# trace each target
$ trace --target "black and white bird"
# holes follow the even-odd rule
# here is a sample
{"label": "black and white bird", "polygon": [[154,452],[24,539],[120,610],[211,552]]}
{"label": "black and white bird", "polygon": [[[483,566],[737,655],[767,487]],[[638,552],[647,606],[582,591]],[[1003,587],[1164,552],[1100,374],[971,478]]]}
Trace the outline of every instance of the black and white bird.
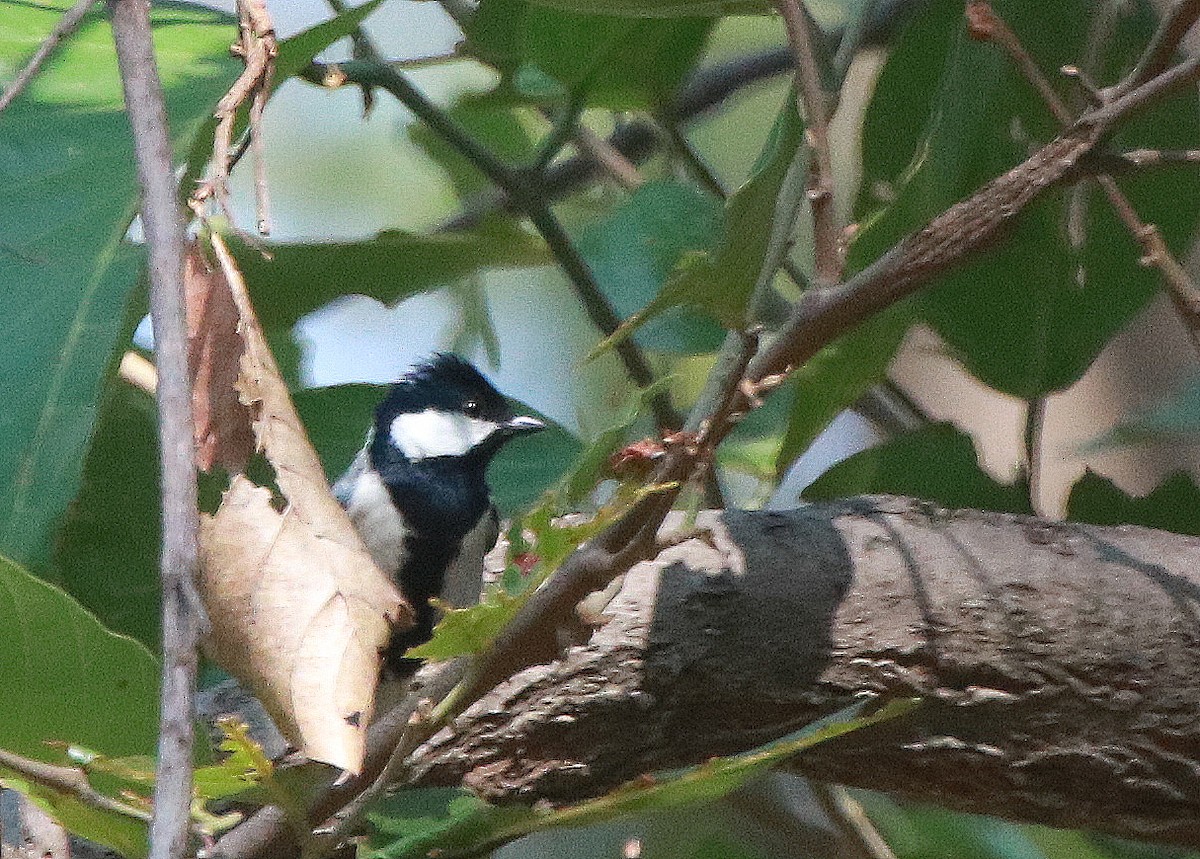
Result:
{"label": "black and white bird", "polygon": [[537,418],[515,414],[505,399],[472,364],[452,354],[442,353],[415,367],[394,384],[378,407],[365,445],[333,489],[377,565],[392,575],[416,613],[416,626],[393,637],[384,661],[388,671],[400,675],[412,673],[418,663],[404,657],[405,650],[429,640],[438,615],[428,600],[437,596],[458,607],[475,603],[481,594],[484,555],[494,546],[498,535],[498,519],[486,479],[486,468],[497,452],[512,438],[544,429],[545,424]]}

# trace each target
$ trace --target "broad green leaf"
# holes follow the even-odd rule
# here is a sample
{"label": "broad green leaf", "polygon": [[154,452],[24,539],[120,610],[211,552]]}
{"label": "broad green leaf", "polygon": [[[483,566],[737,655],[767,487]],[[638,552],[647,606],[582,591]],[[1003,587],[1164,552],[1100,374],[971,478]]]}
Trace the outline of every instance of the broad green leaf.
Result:
{"label": "broad green leaf", "polygon": [[[1154,288],[1155,274],[1138,264],[1139,252],[1093,184],[1053,192],[1029,207],[997,246],[936,279],[920,300],[924,314],[973,373],[992,387],[1029,400],[1063,388],[1077,380],[1111,336],[1145,305]],[[880,217],[868,218],[854,250],[868,262],[906,233],[1025,159],[1032,149],[1054,136],[1058,129],[1044,105],[1000,48],[968,39],[961,21],[961,3],[936,0],[907,28],[881,76],[865,121],[863,195],[858,214],[863,219],[882,183],[890,183],[892,199]],[[1048,6],[1008,0],[995,5],[1046,73],[1089,56],[1094,5],[1082,0]],[[1200,194],[1200,178],[1191,173],[1156,174],[1121,180],[1143,219],[1163,227],[1169,244],[1178,248],[1195,229],[1197,212],[1174,201]],[[1200,133],[1200,113],[1193,101],[1173,101],[1121,128],[1119,148],[1150,145],[1167,149],[1188,146]],[[1113,18],[1116,29],[1092,74],[1102,83],[1112,82],[1132,62],[1154,29],[1149,5],[1140,2],[1125,5]],[[930,79],[930,67],[943,69],[936,84]],[[924,117],[924,133],[916,137],[918,117]],[[909,167],[901,174],[900,159],[911,156]]]}
{"label": "broad green leaf", "polygon": [[[327,476],[332,481],[348,466],[363,443],[367,429],[372,425],[375,406],[386,394],[386,386],[364,385],[344,385],[303,390],[294,395],[296,406],[326,469]],[[493,491],[493,497],[503,516],[510,516],[538,498],[545,489],[558,481],[578,455],[580,444],[567,430],[548,420],[549,427],[541,432],[515,441],[501,450],[489,469],[489,483]],[[524,405],[513,404],[523,414],[538,414]]]}
{"label": "broad green leaf", "polygon": [[1145,497],[1132,497],[1103,477],[1088,470],[1072,488],[1067,503],[1067,516],[1068,520],[1103,525],[1133,524],[1184,534],[1200,536],[1200,489],[1189,474],[1178,472],[1168,477]]}
{"label": "broad green leaf", "polygon": [[711,251],[686,256],[655,298],[599,346],[596,353],[613,347],[650,320],[670,308],[682,305],[697,307],[722,322],[729,329],[745,328],[747,304],[760,282],[768,289],[790,246],[796,218],[803,197],[805,150],[802,146],[803,124],[796,110],[794,93],[789,92],[749,179],[726,202],[722,235]]}
{"label": "broad green leaf", "polygon": [[559,98],[582,87],[587,91],[587,104],[617,109],[641,109],[657,107],[669,99],[702,51],[714,21],[706,17],[681,17],[653,20],[605,15],[602,8],[549,8],[520,0],[484,0],[466,27],[466,50],[503,73],[502,87],[523,99],[538,102]]}
{"label": "broad green leaf", "polygon": [[[619,317],[630,315],[650,302],[684,254],[706,250],[718,240],[722,208],[718,200],[676,180],[658,180],[641,186],[607,217],[586,227],[579,236],[577,245]],[[644,347],[660,351],[688,354],[712,352],[721,344],[725,333],[717,324],[687,307],[671,308],[642,327],[633,337]]]}
{"label": "broad green leaf", "polygon": [[103,396],[92,442],[85,458],[79,494],[69,508],[55,545],[52,568],[47,577],[67,590],[110,628],[135,637],[156,652],[160,646],[160,586],[157,573],[160,547],[160,511],[159,462],[154,403],[149,396],[114,378]]}
{"label": "broad green leaf", "polygon": [[590,825],[625,814],[657,811],[720,798],[753,778],[819,744],[858,730],[905,715],[919,705],[913,698],[894,700],[872,713],[863,716],[864,704],[856,704],[783,738],[742,755],[712,759],[698,766],[646,776],[625,784],[596,799],[558,808],[543,809],[518,806],[491,806],[463,789],[441,788],[398,792],[381,803],[368,817],[372,827],[367,848],[360,853],[361,859],[416,859],[434,852],[459,851],[479,854],[526,834],[554,827]]}
{"label": "broad green leaf", "polygon": [[880,493],[911,496],[950,508],[970,508],[1027,514],[1031,512],[1027,487],[1023,480],[1008,485],[998,483],[980,469],[971,439],[949,424],[933,424],[854,455],[829,469],[802,493],[803,499],[816,501],[836,499],[861,494]]}
{"label": "broad green leaf", "polygon": [[539,265],[547,261],[544,245],[534,237],[510,225],[494,221],[469,232],[431,236],[389,231],[366,241],[341,243],[267,244],[269,259],[253,247],[229,237],[229,244],[241,266],[261,323],[267,331],[290,329],[300,317],[346,294],[362,294],[390,304],[419,292],[433,289],[479,269]]}
{"label": "broad green leaf", "polygon": [[[995,818],[961,813],[907,803],[901,805],[884,795],[863,791],[854,791],[871,819],[899,859],[1104,859],[1086,848],[1086,839],[1077,833],[1016,824]],[[1060,834],[1074,849],[1065,850],[1042,850],[1043,841],[1032,836],[1039,831]]]}
{"label": "broad green leaf", "polygon": [[158,663],[147,649],[132,639],[111,632],[61,589],[33,576],[12,561],[0,557],[0,617],[6,618],[0,641],[0,747],[31,757],[43,759],[50,753],[45,741],[54,740],[83,745],[113,755],[148,754],[154,750],[157,736]]}
{"label": "broad green leaf", "polygon": [[[0,617],[7,619],[0,638],[0,748],[36,759],[65,764],[62,752],[47,743],[79,744],[121,755],[150,754],[156,744],[159,667],[150,652],[133,640],[110,631],[62,590],[36,577],[8,559],[0,558]],[[0,768],[0,783],[25,793],[75,833],[118,849],[135,858],[145,853],[146,823],[123,815],[90,808],[69,795],[29,782]]]}
{"label": "broad green leaf", "polygon": [[[9,385],[0,425],[0,549],[38,569],[47,562],[54,529],[78,487],[84,452],[95,421],[100,387],[124,328],[125,306],[139,270],[141,254],[120,244],[136,207],[136,184],[131,135],[126,119],[110,29],[101,8],[92,12],[0,119],[0,184],[5,190],[0,215],[0,280],[6,291],[7,329],[15,334],[0,341],[0,368],[19,384]],[[170,126],[177,151],[183,152],[238,71],[227,51],[237,32],[228,16],[194,6],[156,3],[151,12],[160,73],[166,93]],[[18,69],[71,4],[0,2],[0,68]]]}
{"label": "broad green leaf", "polygon": [[875,315],[825,348],[793,373],[791,380],[794,393],[786,434],[775,458],[774,468],[776,475],[782,476],[797,458],[803,454],[822,431],[837,415],[854,404],[871,386],[883,380],[894,355],[916,315],[917,309],[914,302],[906,301]]}
{"label": "broad green leaf", "polygon": [[[530,162],[536,151],[536,146],[518,111],[508,100],[487,95],[466,94],[456,99],[446,110],[450,117],[467,133],[504,162],[512,166]],[[455,190],[461,198],[466,199],[473,194],[493,187],[490,180],[464,155],[424,124],[414,123],[407,130],[410,137],[428,156],[446,171]]]}

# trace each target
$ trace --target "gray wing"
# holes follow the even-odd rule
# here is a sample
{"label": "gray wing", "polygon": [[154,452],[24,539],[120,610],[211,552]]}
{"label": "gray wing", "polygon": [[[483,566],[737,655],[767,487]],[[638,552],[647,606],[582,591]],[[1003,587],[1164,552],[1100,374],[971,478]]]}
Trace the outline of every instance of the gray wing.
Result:
{"label": "gray wing", "polygon": [[483,585],[484,557],[494,547],[499,536],[499,516],[494,506],[490,506],[475,526],[462,540],[458,554],[448,567],[441,594],[442,598],[454,606],[463,607],[472,605],[479,601]]}

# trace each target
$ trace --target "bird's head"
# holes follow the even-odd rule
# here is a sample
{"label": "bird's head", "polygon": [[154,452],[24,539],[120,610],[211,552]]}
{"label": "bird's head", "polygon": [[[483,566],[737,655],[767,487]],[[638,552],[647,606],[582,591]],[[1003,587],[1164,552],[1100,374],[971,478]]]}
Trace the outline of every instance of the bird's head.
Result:
{"label": "bird's head", "polygon": [[377,407],[374,432],[376,449],[391,458],[398,454],[410,463],[419,463],[440,458],[456,458],[484,467],[509,439],[543,429],[546,424],[537,418],[515,414],[506,400],[472,364],[450,353],[441,353],[416,366],[393,385],[388,395]]}

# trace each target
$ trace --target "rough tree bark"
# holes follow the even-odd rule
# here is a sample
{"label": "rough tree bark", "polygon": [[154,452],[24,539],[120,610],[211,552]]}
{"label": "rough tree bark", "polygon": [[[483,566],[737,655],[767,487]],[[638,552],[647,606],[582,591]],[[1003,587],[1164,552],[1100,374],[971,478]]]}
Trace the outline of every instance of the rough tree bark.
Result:
{"label": "rough tree bark", "polygon": [[526,670],[488,695],[418,753],[420,783],[468,785],[494,801],[578,801],[648,771],[744,750],[790,732],[868,691],[884,695],[921,695],[925,703],[903,719],[822,745],[795,762],[795,770],[815,778],[878,789],[973,811],[1200,848],[1200,539],[1133,527],[1107,528],[972,511],[949,511],[908,499],[877,496],[783,513],[731,512],[702,519],[717,539],[682,543],[632,570],[609,609],[612,619],[587,645],[572,649],[559,662]]}

